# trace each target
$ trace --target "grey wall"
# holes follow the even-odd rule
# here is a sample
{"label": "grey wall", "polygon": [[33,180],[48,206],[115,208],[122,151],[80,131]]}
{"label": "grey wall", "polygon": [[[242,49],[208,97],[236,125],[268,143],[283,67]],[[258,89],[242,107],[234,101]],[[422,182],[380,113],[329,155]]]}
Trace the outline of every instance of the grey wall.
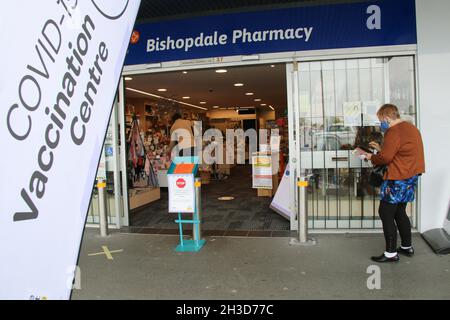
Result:
{"label": "grey wall", "polygon": [[450,24],[450,0],[416,0],[417,23],[418,33],[418,78],[420,121],[420,126],[424,142],[426,162],[426,172],[422,177],[419,228],[421,232],[434,228],[441,227],[445,218],[450,198],[450,42],[449,38]]}

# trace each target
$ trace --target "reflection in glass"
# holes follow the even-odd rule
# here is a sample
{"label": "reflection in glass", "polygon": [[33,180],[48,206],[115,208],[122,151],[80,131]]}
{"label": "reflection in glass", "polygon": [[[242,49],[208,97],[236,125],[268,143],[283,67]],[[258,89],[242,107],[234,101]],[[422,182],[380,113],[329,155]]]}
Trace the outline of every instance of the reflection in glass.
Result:
{"label": "reflection in glass", "polygon": [[[379,190],[368,184],[368,178],[371,171],[371,164],[358,158],[350,152],[359,145],[368,147],[369,142],[376,141],[381,144],[383,137],[380,131],[376,112],[383,103],[394,103],[399,107],[402,117],[414,123],[416,115],[414,89],[414,62],[412,57],[403,57],[360,59],[300,63],[299,73],[300,115],[300,167],[315,176],[307,194],[311,228],[380,228],[381,224],[378,217]],[[414,223],[416,208],[414,204],[408,206],[407,211]]]}

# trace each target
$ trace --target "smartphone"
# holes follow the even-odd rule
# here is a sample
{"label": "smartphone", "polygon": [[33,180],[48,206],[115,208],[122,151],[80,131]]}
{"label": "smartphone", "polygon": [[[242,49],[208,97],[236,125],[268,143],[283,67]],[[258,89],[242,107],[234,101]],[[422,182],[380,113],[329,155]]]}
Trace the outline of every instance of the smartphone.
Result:
{"label": "smartphone", "polygon": [[365,146],[359,145],[356,147],[368,153],[373,153],[373,151],[369,148]]}

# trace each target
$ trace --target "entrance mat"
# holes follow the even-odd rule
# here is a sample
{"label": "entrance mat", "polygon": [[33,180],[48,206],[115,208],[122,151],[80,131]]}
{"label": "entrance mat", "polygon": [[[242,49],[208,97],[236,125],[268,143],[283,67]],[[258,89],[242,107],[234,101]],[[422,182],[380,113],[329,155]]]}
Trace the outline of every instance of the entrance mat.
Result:
{"label": "entrance mat", "polygon": [[[268,230],[202,230],[202,237],[218,237],[216,236],[224,237],[294,237],[298,234],[296,231],[286,230],[279,231],[279,230],[272,231]],[[163,235],[169,235],[178,236],[178,229],[159,229],[155,228],[135,227],[124,227],[120,229],[120,233],[146,234]]]}

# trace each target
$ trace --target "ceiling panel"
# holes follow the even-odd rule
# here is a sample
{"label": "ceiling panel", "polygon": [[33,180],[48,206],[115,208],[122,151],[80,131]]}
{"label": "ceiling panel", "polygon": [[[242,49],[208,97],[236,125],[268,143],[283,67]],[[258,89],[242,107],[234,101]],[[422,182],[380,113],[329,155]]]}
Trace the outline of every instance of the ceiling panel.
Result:
{"label": "ceiling panel", "polygon": [[362,0],[142,0],[138,15],[138,22],[144,22],[150,20],[165,19],[169,19],[174,17],[183,16],[183,17],[239,10],[249,10],[267,7],[279,7],[297,5],[306,5],[326,3],[334,3],[351,2],[364,1]]}
{"label": "ceiling panel", "polygon": [[[157,73],[145,75],[133,76],[131,81],[126,81],[126,87],[169,98],[190,103],[194,105],[211,109],[215,106],[228,108],[243,107],[255,107],[268,110],[270,104],[277,108],[283,109],[287,106],[285,68],[285,64],[277,64],[226,68],[227,73],[216,73],[214,69],[188,71],[187,73],[179,72]],[[147,97],[142,94],[126,90],[127,97],[140,98]],[[167,89],[167,92],[158,92],[158,89]],[[242,83],[241,88],[233,85],[237,83]],[[199,103],[202,101],[208,102],[204,105]],[[253,93],[253,95],[246,95],[246,93]],[[189,99],[182,99],[188,95]],[[253,101],[260,98],[262,101]],[[268,106],[260,106],[264,103]]]}

